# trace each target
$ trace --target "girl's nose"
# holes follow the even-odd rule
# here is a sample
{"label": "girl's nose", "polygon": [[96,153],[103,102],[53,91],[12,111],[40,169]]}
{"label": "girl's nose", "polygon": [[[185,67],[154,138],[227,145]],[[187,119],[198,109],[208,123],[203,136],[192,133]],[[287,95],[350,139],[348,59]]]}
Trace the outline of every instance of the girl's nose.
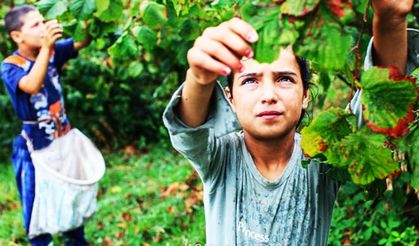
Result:
{"label": "girl's nose", "polygon": [[262,86],[262,94],[261,99],[262,103],[266,103],[270,104],[275,103],[278,101],[277,93],[275,91],[275,85],[274,83],[270,78],[268,82],[268,80],[265,80]]}

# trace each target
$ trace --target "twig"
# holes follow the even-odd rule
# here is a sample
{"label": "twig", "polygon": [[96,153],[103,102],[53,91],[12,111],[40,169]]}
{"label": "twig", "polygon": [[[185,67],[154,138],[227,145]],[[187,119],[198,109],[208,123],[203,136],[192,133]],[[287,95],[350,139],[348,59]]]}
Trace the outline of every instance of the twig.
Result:
{"label": "twig", "polygon": [[[356,64],[355,69],[356,69],[361,66],[362,60],[362,53],[360,48],[360,44],[364,33],[365,32],[365,28],[367,21],[368,15],[368,11],[371,4],[371,0],[368,0],[363,17],[363,22],[362,22],[360,34],[356,44],[355,45],[351,50],[351,51],[355,53],[356,59]],[[351,92],[353,95],[355,88],[355,81],[353,81],[351,86],[352,92]]]}
{"label": "twig", "polygon": [[354,83],[349,82],[342,74],[338,74],[337,77],[349,87],[353,88],[352,87],[352,84]]}

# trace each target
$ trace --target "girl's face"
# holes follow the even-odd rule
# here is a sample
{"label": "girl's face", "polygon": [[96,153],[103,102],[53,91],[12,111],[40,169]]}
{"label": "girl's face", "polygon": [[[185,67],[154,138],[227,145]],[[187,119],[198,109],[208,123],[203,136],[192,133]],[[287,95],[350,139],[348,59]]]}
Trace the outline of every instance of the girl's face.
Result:
{"label": "girl's face", "polygon": [[307,108],[308,102],[308,93],[303,88],[303,84],[299,67],[295,55],[290,47],[281,51],[278,59],[271,64],[263,63],[259,63],[255,60],[251,59],[243,61],[244,68],[243,71],[234,75],[233,88],[233,97],[227,90],[232,106],[245,133],[257,139],[273,139],[282,138],[291,133],[295,133],[295,129],[301,116],[302,110]]}

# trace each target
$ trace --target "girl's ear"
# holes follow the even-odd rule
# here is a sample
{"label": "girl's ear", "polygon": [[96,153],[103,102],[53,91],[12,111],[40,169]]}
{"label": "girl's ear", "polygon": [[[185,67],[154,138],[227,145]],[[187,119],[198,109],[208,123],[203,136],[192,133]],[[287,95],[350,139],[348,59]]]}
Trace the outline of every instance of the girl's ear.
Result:
{"label": "girl's ear", "polygon": [[304,91],[303,98],[303,103],[302,105],[303,109],[307,109],[309,101],[310,101],[310,94],[308,89]]}
{"label": "girl's ear", "polygon": [[235,111],[234,100],[230,89],[227,85],[224,89],[225,91],[225,93],[228,99],[229,103],[231,106],[233,110],[234,111]]}

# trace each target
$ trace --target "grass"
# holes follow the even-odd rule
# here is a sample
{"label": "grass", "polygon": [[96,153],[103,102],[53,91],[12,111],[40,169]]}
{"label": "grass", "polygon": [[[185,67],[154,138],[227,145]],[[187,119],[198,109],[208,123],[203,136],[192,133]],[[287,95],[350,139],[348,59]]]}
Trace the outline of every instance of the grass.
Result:
{"label": "grass", "polygon": [[[106,155],[107,165],[107,172],[99,184],[98,205],[98,211],[85,225],[86,236],[92,245],[183,245],[185,241],[203,243],[205,239],[204,220],[204,213],[202,205],[202,186],[198,177],[185,159],[166,148],[155,148],[148,154],[126,155],[119,153]],[[24,231],[20,207],[11,164],[0,165],[0,207],[2,212],[0,219],[0,245],[28,245]],[[65,240],[62,235],[58,235],[54,237],[54,245],[62,245]]]}
{"label": "grass", "polygon": [[[199,244],[204,245],[205,239],[204,213],[202,201],[202,184],[189,163],[182,157],[166,146],[155,146],[149,152],[144,149],[142,153],[131,155],[120,153],[106,154],[107,170],[105,175],[99,184],[98,203],[98,210],[91,219],[85,223],[86,236],[92,245],[192,245]],[[376,244],[379,240],[382,245],[410,245],[414,246],[419,238],[415,227],[406,216],[401,216],[385,207],[385,202],[371,210],[371,202],[353,185],[346,185],[341,188],[334,212],[331,230],[328,245],[366,245],[371,243]],[[29,245],[23,228],[20,204],[15,184],[12,166],[10,163],[0,164],[0,245]],[[54,245],[64,245],[65,238],[61,235],[55,235],[54,240]]]}

